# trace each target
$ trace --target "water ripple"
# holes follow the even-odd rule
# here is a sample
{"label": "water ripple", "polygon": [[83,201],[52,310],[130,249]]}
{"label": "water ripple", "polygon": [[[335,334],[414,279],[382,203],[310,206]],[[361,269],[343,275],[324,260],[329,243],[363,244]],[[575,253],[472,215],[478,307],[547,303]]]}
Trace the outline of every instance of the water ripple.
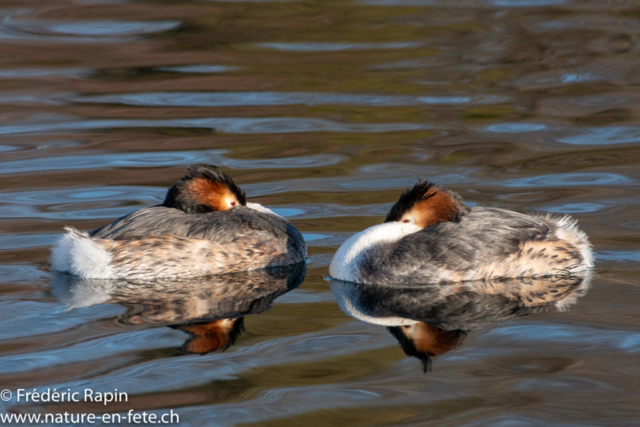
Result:
{"label": "water ripple", "polygon": [[113,128],[195,128],[210,129],[225,133],[240,134],[322,132],[371,133],[405,131],[431,129],[432,125],[416,123],[378,123],[374,124],[342,123],[323,119],[313,118],[308,119],[292,117],[268,118],[240,118],[205,118],[183,119],[150,120],[116,119],[62,121],[0,126],[0,135],[8,135],[46,133],[56,133],[85,130],[95,130]]}
{"label": "water ripple", "polygon": [[148,21],[144,22],[130,21],[106,21],[64,22],[28,21],[21,20],[9,15],[0,20],[0,39],[11,40],[42,40],[62,42],[109,42],[130,40],[131,36],[148,34],[171,30],[180,25],[180,21]]}
{"label": "water ripple", "polygon": [[547,129],[550,127],[548,125],[536,123],[502,123],[486,126],[483,130],[487,132],[498,133],[518,133],[533,132],[542,131]]}
{"label": "water ripple", "polygon": [[558,173],[556,174],[541,175],[523,178],[509,179],[501,182],[500,184],[509,187],[550,187],[573,186],[610,185],[618,185],[632,183],[633,180],[623,175],[610,173]]}
{"label": "water ripple", "polygon": [[90,21],[86,22],[76,22],[41,24],[41,27],[57,34],[67,35],[96,37],[113,36],[121,36],[140,35],[170,30],[180,25],[180,21],[150,21],[146,22],[104,21]]}
{"label": "water ripple", "polygon": [[50,77],[50,76],[57,77],[75,78],[88,76],[91,71],[90,69],[78,68],[68,68],[52,69],[49,68],[45,69],[14,69],[0,70],[0,78],[13,78],[18,79],[27,78]]}
{"label": "water ripple", "polygon": [[58,233],[52,234],[20,234],[15,233],[9,234],[0,235],[0,250],[11,250],[31,248],[44,247],[52,245],[59,235]]}
{"label": "water ripple", "polygon": [[0,175],[5,174],[39,171],[68,170],[107,167],[131,167],[182,165],[186,165],[194,163],[208,163],[234,169],[283,168],[317,167],[334,165],[343,161],[346,157],[336,154],[327,154],[286,158],[260,159],[234,159],[224,156],[227,150],[199,150],[197,151],[178,151],[130,153],[92,153],[88,152],[82,155],[41,158],[0,162]]}
{"label": "water ripple", "polygon": [[560,205],[546,206],[541,208],[542,210],[550,212],[565,213],[569,214],[574,213],[579,213],[596,212],[605,208],[608,204],[600,203],[588,203],[568,203]]}
{"label": "water ripple", "polygon": [[[4,298],[0,303],[0,307],[5,317],[0,320],[0,340],[20,339],[27,337],[46,336],[73,328],[101,318],[115,315],[121,309],[112,305],[95,307],[93,311],[83,310],[67,311],[67,308],[57,303],[53,303],[49,300],[44,302],[40,301],[22,300]],[[20,358],[17,354],[10,359],[19,363]],[[15,325],[21,325],[17,329]],[[23,354],[22,357],[28,356]]]}
{"label": "water ripple", "polygon": [[155,107],[206,107],[251,106],[296,105],[352,105],[385,106],[436,105],[463,105],[470,104],[481,105],[503,103],[510,102],[510,97],[496,95],[406,96],[327,93],[277,92],[150,92],[146,93],[137,93],[72,97],[70,100],[80,103],[95,103],[114,104]]}
{"label": "water ripple", "polygon": [[612,349],[628,352],[640,352],[640,332],[601,330],[587,327],[541,324],[536,324],[503,326],[496,328],[484,335],[482,339],[494,339],[500,337],[507,337],[521,341],[526,341],[527,345],[545,342],[565,345],[572,344],[582,347],[592,347]]}
{"label": "water ripple", "polygon": [[589,145],[614,144],[620,144],[640,142],[640,128],[628,126],[611,126],[607,127],[588,128],[581,130],[580,135],[569,136],[558,138],[559,142],[570,144]]}
{"label": "water ripple", "polygon": [[[486,0],[482,1],[464,1],[456,2],[456,7],[462,6],[479,8],[483,6],[493,6],[503,8],[533,8],[537,7],[562,5],[566,4],[568,0]],[[449,8],[454,6],[451,3],[444,0],[360,0],[360,3],[373,6],[399,6],[424,7],[428,6]]]}
{"label": "water ripple", "polygon": [[4,374],[29,371],[77,362],[115,356],[134,347],[135,342],[135,349],[148,348],[155,348],[160,345],[170,346],[175,344],[176,338],[181,338],[181,333],[167,329],[162,329],[160,333],[156,330],[131,331],[110,336],[97,338],[63,348],[34,352],[27,356],[21,355],[0,357],[0,373]]}
{"label": "water ripple", "polygon": [[640,262],[640,251],[599,251],[598,254],[598,259],[615,261],[620,262],[629,262],[636,263]]}
{"label": "water ripple", "polygon": [[[191,387],[198,384],[205,384],[213,380],[219,381],[235,379],[248,369],[257,369],[261,367],[276,366],[294,358],[299,364],[330,356],[334,357],[384,347],[386,344],[367,336],[359,335],[339,335],[340,327],[328,334],[304,334],[293,337],[272,339],[247,347],[238,347],[226,354],[188,355],[178,358],[164,358],[144,362],[114,370],[107,375],[100,375],[87,380],[82,379],[60,384],[49,384],[60,389],[88,387],[95,389],[114,387],[132,393],[142,393],[170,388]],[[104,347],[107,351],[126,348],[126,344],[133,346],[135,334],[129,333],[122,343],[106,339]],[[72,349],[56,349],[56,359],[63,363],[65,355],[71,357]],[[328,346],[323,348],[321,353],[300,342],[313,346],[321,343]],[[153,333],[147,333],[144,338],[150,343],[153,339]],[[159,377],[158,372],[164,373]],[[95,357],[100,357],[96,352]]]}
{"label": "water ripple", "polygon": [[352,50],[368,50],[401,49],[418,48],[423,46],[422,42],[406,41],[404,42],[351,43],[337,42],[326,43],[298,42],[281,42],[259,43],[254,45],[258,47],[273,49],[284,51],[299,52],[326,52]]}
{"label": "water ripple", "polygon": [[203,64],[199,65],[190,65],[172,66],[160,67],[156,68],[160,71],[188,74],[213,74],[222,73],[239,70],[240,67],[229,66],[219,65],[208,65]]}

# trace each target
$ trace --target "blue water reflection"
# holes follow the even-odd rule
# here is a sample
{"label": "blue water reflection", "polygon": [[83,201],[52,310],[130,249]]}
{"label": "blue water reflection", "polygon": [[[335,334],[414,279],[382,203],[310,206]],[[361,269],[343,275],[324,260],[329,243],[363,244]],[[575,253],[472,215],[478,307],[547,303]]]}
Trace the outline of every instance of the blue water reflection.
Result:
{"label": "blue water reflection", "polygon": [[100,103],[142,106],[211,107],[234,106],[300,105],[359,105],[382,106],[405,105],[439,105],[492,104],[509,102],[510,98],[499,95],[412,96],[370,95],[361,94],[282,92],[219,92],[215,93],[197,92],[156,92],[152,93],[139,93],[72,97],[73,101],[81,103]]}

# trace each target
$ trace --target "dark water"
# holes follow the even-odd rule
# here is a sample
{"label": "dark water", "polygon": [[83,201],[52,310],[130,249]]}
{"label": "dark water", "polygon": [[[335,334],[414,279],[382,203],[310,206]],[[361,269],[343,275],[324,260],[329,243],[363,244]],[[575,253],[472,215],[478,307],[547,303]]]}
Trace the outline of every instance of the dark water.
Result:
{"label": "dark water", "polygon": [[[3,0],[0,9],[0,389],[126,390],[130,402],[107,405],[82,403],[22,405],[3,401],[0,410],[22,413],[147,411],[161,414],[174,409],[183,425],[372,426],[376,425],[491,426],[631,426],[640,424],[640,315],[640,200],[638,190],[640,179],[640,4],[630,1],[551,0],[373,0],[353,1]],[[408,357],[386,327],[357,320],[344,314],[323,277],[333,252],[350,234],[380,222],[398,193],[422,175],[448,186],[473,203],[529,212],[546,211],[575,216],[596,247],[598,267],[589,292],[566,312],[551,308],[478,326],[432,361],[432,372],[424,375],[419,359]],[[70,309],[57,288],[48,266],[49,248],[66,224],[88,230],[162,199],[166,188],[192,163],[216,163],[234,176],[252,199],[290,219],[306,236],[311,257],[303,284],[276,277],[272,294],[257,286],[256,301],[240,324],[231,325],[234,343],[225,351],[202,355],[184,350],[222,346],[208,327],[165,327],[182,322],[208,298],[193,299],[188,291],[168,310],[162,296],[120,295],[120,303],[101,304]]]}

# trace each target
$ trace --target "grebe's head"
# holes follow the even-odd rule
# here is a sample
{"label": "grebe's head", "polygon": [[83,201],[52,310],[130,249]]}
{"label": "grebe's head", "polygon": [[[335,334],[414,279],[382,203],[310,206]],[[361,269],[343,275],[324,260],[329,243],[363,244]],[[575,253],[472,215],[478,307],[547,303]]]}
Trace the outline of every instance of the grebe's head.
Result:
{"label": "grebe's head", "polygon": [[392,207],[387,215],[385,222],[398,222],[411,223],[423,228],[444,221],[452,221],[456,222],[460,220],[461,216],[467,213],[468,209],[460,196],[436,185],[422,178],[414,187],[403,193],[398,200]]}
{"label": "grebe's head", "polygon": [[207,166],[199,165],[189,167],[185,176],[178,181],[168,190],[163,206],[176,208],[190,214],[225,210],[242,205],[246,205],[246,194],[234,182],[229,176],[222,172]]}

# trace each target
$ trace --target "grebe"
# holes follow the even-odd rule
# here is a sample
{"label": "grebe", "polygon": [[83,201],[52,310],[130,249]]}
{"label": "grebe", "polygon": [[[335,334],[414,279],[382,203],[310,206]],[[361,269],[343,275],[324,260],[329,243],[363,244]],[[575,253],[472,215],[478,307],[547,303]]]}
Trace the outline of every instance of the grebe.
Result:
{"label": "grebe", "polygon": [[422,283],[424,284],[506,278],[537,277],[577,274],[593,269],[592,249],[586,234],[579,230],[574,220],[568,216],[561,218],[531,216],[503,209],[486,207],[467,207],[460,196],[423,179],[403,194],[390,210],[384,223],[367,229],[349,238],[339,249],[331,261],[329,274],[332,278],[356,283],[397,285]]}
{"label": "grebe", "polygon": [[159,278],[187,278],[252,270],[301,262],[306,258],[306,246],[302,235],[290,222],[259,204],[247,203],[245,193],[224,173],[205,166],[188,167],[187,174],[170,188],[162,205],[144,208],[88,233],[66,227],[67,233],[56,243],[52,251],[52,266],[54,270],[88,278],[105,279],[130,279],[147,280]]}

